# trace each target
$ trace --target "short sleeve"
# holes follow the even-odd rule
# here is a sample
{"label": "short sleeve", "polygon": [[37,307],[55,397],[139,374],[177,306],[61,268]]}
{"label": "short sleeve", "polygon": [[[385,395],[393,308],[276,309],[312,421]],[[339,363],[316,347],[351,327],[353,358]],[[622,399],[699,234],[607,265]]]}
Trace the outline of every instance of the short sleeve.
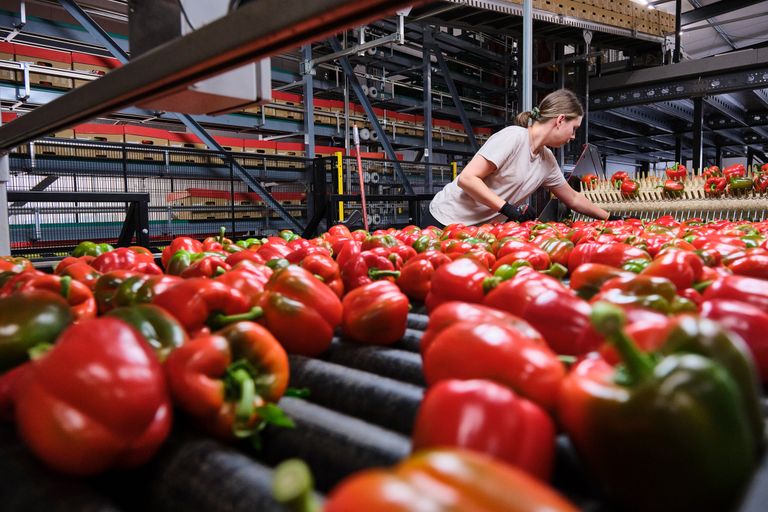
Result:
{"label": "short sleeve", "polygon": [[544,164],[548,169],[546,173],[543,185],[548,188],[555,188],[566,183],[565,178],[552,152],[548,148],[545,153],[547,156],[546,161]]}
{"label": "short sleeve", "polygon": [[497,169],[505,167],[506,163],[516,152],[520,146],[520,134],[527,136],[527,130],[516,130],[512,127],[508,127],[492,135],[479,150],[478,154],[482,156],[495,165]]}

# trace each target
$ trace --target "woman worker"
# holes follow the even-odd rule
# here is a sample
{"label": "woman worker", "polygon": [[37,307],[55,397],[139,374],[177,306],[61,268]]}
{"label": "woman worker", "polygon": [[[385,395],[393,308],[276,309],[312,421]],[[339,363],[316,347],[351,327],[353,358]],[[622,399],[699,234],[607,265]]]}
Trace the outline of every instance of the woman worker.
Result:
{"label": "woman worker", "polygon": [[562,88],[551,93],[529,112],[521,112],[516,119],[518,126],[510,126],[492,135],[454,181],[437,193],[422,217],[422,225],[444,226],[455,223],[475,225],[491,222],[519,221],[530,220],[534,217],[525,210],[528,197],[541,186],[547,187],[557,198],[574,211],[602,220],[618,220],[568,185],[549,147],[559,147],[574,139],[583,117],[583,107],[573,92]]}

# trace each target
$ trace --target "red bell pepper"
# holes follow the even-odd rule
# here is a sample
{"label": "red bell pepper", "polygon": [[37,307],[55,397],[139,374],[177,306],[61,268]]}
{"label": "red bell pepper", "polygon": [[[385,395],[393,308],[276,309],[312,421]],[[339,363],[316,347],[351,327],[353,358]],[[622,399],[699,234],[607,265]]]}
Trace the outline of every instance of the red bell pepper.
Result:
{"label": "red bell pepper", "polygon": [[625,180],[629,179],[628,173],[624,171],[618,171],[613,173],[610,180],[612,185],[614,189],[620,189],[621,185]]}
{"label": "red bell pepper", "polygon": [[569,286],[582,298],[588,300],[598,293],[602,285],[607,281],[616,277],[633,275],[631,272],[624,271],[612,266],[599,263],[586,263],[576,268],[571,274]]}
{"label": "red bell pepper", "polygon": [[[78,257],[68,256],[59,261],[54,269],[53,273],[59,275],[69,266],[78,263],[85,263],[89,265],[92,260],[96,257],[94,256],[82,256]],[[0,258],[0,272],[8,271],[12,271],[11,269],[7,269],[3,270],[3,262]],[[23,270],[31,270],[35,268],[31,265],[27,268],[23,268]]]}
{"label": "red bell pepper", "polygon": [[755,191],[761,194],[765,194],[768,190],[768,172],[764,172],[754,177],[753,186]]}
{"label": "red bell pepper", "polygon": [[719,167],[715,165],[704,168],[702,174],[704,178],[708,180],[709,178],[716,177],[721,177],[722,173]]}
{"label": "red bell pepper", "polygon": [[727,184],[726,178],[722,177],[710,177],[705,181],[704,189],[705,195],[712,197],[717,197],[721,195],[725,192]]}
{"label": "red bell pepper", "polygon": [[675,284],[678,290],[689,288],[700,281],[702,276],[703,266],[702,260],[695,254],[691,252],[674,249],[662,251],[640,274],[667,278]]}
{"label": "red bell pepper", "polygon": [[585,190],[592,190],[596,187],[599,180],[597,175],[593,174],[588,174],[581,177],[581,182]]}
{"label": "red bell pepper", "polygon": [[398,286],[409,298],[420,301],[424,301],[430,290],[432,277],[437,269],[442,265],[452,261],[449,257],[442,253],[433,250],[429,250],[421,253],[408,260],[400,270],[400,275],[395,282]]}
{"label": "red bell pepper", "polygon": [[39,274],[28,272],[24,273],[16,274],[7,281],[0,290],[0,296],[8,296],[15,293],[33,290],[45,290],[62,296],[67,302],[76,321],[95,317],[97,312],[97,305],[93,293],[85,284],[73,280],[69,277],[64,277],[48,274]]}
{"label": "red bell pepper", "polygon": [[622,197],[627,198],[635,198],[639,193],[639,184],[637,181],[630,179],[626,179],[620,183],[619,188]]}
{"label": "red bell pepper", "polygon": [[293,251],[282,238],[276,237],[268,237],[266,242],[258,249],[257,253],[266,263],[273,259],[285,258]]}
{"label": "red bell pepper", "polygon": [[668,179],[679,181],[684,179],[687,175],[687,170],[685,166],[679,163],[676,163],[670,167],[665,168],[665,172]]}
{"label": "red bell pepper", "polygon": [[763,384],[768,384],[768,339],[766,335],[768,331],[768,313],[748,303],[735,300],[718,299],[704,301],[701,306],[701,317],[717,321],[724,328],[739,335],[745,342],[752,355]]}
{"label": "red bell pepper", "polygon": [[590,305],[554,279],[531,270],[521,272],[514,277],[500,284],[485,296],[484,304],[506,311],[524,319],[543,335],[549,347],[558,354],[573,355],[580,355],[596,348],[592,343],[588,335]]}
{"label": "red bell pepper", "polygon": [[511,388],[547,409],[554,407],[565,371],[564,366],[550,348],[508,324],[498,321],[489,320],[477,322],[464,321],[455,323],[441,330],[432,340],[423,356],[425,379],[429,385],[448,379],[492,379]]}
{"label": "red bell pepper", "polygon": [[344,285],[339,266],[327,253],[315,253],[307,256],[300,262],[300,266],[314,275],[322,281],[341,299],[344,294]]}
{"label": "red bell pepper", "polygon": [[342,278],[345,290],[348,292],[356,288],[370,283],[379,279],[393,279],[399,276],[399,271],[395,271],[395,266],[389,257],[381,252],[375,252],[375,250],[371,250],[362,252],[355,256],[349,258],[340,265]]}
{"label": "red bell pepper", "polygon": [[748,303],[768,313],[768,287],[765,280],[751,277],[734,275],[724,277],[716,281],[706,289],[703,295],[705,300],[720,299],[734,300]]}
{"label": "red bell pepper", "polygon": [[452,262],[439,267],[432,278],[431,286],[426,299],[427,310],[431,311],[444,302],[455,301],[482,303],[485,294],[484,284],[491,275],[487,268],[472,258],[459,258]]}
{"label": "red bell pepper", "polygon": [[121,247],[102,254],[98,256],[91,262],[91,266],[100,272],[105,273],[114,270],[130,270],[150,274],[163,274],[162,270],[155,264],[152,256],[144,253],[138,253],[126,247]]}
{"label": "red bell pepper", "polygon": [[552,262],[567,266],[569,257],[574,248],[574,243],[568,239],[545,235],[541,238],[537,237],[533,242],[543,249],[549,256]]}
{"label": "red bell pepper", "polygon": [[744,255],[735,259],[730,259],[725,262],[728,268],[733,274],[763,279],[768,279],[768,252],[761,249],[749,249]]}
{"label": "red bell pepper", "polygon": [[545,411],[533,402],[519,396],[510,389],[489,380],[448,380],[442,381],[429,388],[420,406],[413,431],[413,449],[418,450],[443,446],[468,449],[485,454],[519,468],[543,481],[549,480],[554,459],[556,429],[553,421]]}
{"label": "red bell pepper", "polygon": [[266,265],[252,264],[246,260],[237,265],[235,268],[215,278],[215,280],[240,291],[249,299],[252,306],[255,306],[263,292],[265,286],[274,271]]}
{"label": "red bell pepper", "polygon": [[477,304],[454,301],[441,304],[430,313],[428,326],[420,341],[420,350],[423,357],[436,336],[445,329],[453,324],[461,322],[480,323],[488,321],[500,322],[513,328],[537,344],[547,344],[541,334],[525,321],[520,318],[501,310]]}
{"label": "red bell pepper", "polygon": [[742,164],[735,164],[730,166],[723,169],[723,176],[728,180],[734,177],[742,177],[746,176],[746,167]]}
{"label": "red bell pepper", "polygon": [[286,349],[290,353],[312,356],[316,356],[326,350],[332,341],[334,329],[342,322],[342,304],[337,295],[327,286],[306,270],[294,265],[276,269],[268,282],[258,304],[263,310],[262,321]]}
{"label": "red bell pepper", "polygon": [[690,301],[679,296],[675,284],[667,278],[647,275],[633,275],[626,277],[618,277],[610,280],[603,284],[599,293],[591,299],[592,303],[603,301],[618,305],[653,309],[665,313],[676,313],[686,311],[696,311],[696,305]]}
{"label": "red bell pepper", "polygon": [[261,264],[267,263],[266,262],[263,257],[259,255],[255,249],[247,249],[242,251],[230,254],[226,258],[225,262],[233,267],[242,261],[250,261],[254,263]]}
{"label": "red bell pepper", "polygon": [[102,274],[87,263],[79,261],[67,266],[55,274],[62,276],[68,276],[74,280],[80,282],[88,287],[89,289],[93,290],[98,279]]}
{"label": "red bell pepper", "polygon": [[534,269],[541,270],[546,270],[551,264],[551,260],[548,253],[534,244],[513,239],[511,239],[502,243],[498,248],[495,255],[497,259],[492,269],[492,273],[503,264],[511,264],[518,260],[524,260],[529,262]]}
{"label": "red bell pepper", "polygon": [[343,308],[342,327],[344,331],[351,340],[367,344],[380,345],[390,345],[401,339],[406,330],[409,307],[408,297],[394,284],[388,281],[377,281],[354,289],[345,295],[342,304]]}
{"label": "red bell pepper", "polygon": [[162,251],[161,260],[163,267],[167,268],[168,263],[174,254],[179,250],[186,250],[193,253],[203,252],[203,244],[199,241],[189,237],[183,236],[182,237],[178,237],[172,240],[171,244]]}
{"label": "red bell pepper", "polygon": [[656,188],[661,188],[664,195],[668,197],[675,198],[681,198],[685,188],[683,183],[672,179],[667,179],[662,186],[660,185]]}
{"label": "red bell pepper", "polygon": [[586,263],[599,263],[615,267],[639,272],[651,259],[647,252],[639,248],[622,243],[606,244],[602,244],[594,242],[589,242],[576,245],[568,260],[568,268],[572,274],[577,268]]}
{"label": "red bell pepper", "polygon": [[185,278],[203,277],[208,278],[214,278],[232,269],[232,267],[224,261],[223,257],[216,255],[208,255],[194,261],[180,273],[180,277]]}
{"label": "red bell pepper", "polygon": [[171,425],[171,408],[161,367],[150,347],[133,327],[116,318],[99,318],[79,322],[63,332],[52,349],[27,365],[14,390],[15,413],[19,434],[33,452],[48,465],[61,472],[77,475],[92,475],[114,467],[133,467],[147,461],[166,439]]}
{"label": "red bell pepper", "polygon": [[343,481],[330,494],[324,508],[324,512],[348,512],[352,511],[381,512],[450,511],[505,512],[575,512],[579,510],[545,484],[516,468],[470,451],[442,449],[433,451],[420,452],[403,461],[393,469],[379,469],[360,472]]}
{"label": "red bell pepper", "polygon": [[210,322],[216,323],[213,318],[219,314],[228,316],[246,313],[251,309],[251,300],[242,292],[215,280],[204,278],[190,278],[173,285],[153,298],[153,303],[164,308],[177,318],[191,336],[198,334]]}
{"label": "red bell pepper", "polygon": [[224,226],[222,226],[218,235],[217,236],[209,237],[205,238],[202,244],[203,251],[207,252],[220,251],[224,252],[225,251],[224,247],[232,244],[232,241],[224,236],[226,229]]}
{"label": "red bell pepper", "polygon": [[33,270],[35,269],[30,260],[20,257],[0,256],[0,272],[5,272],[18,273]]}
{"label": "red bell pepper", "polygon": [[170,353],[165,363],[166,376],[174,402],[183,410],[189,414],[207,431],[223,439],[254,437],[268,422],[288,427],[291,421],[274,405],[282,396],[287,388],[289,377],[289,366],[287,354],[280,344],[269,331],[260,325],[252,322],[236,322],[213,334],[198,336]]}
{"label": "red bell pepper", "polygon": [[768,163],[766,163],[761,166],[760,171],[762,173],[768,173]]}

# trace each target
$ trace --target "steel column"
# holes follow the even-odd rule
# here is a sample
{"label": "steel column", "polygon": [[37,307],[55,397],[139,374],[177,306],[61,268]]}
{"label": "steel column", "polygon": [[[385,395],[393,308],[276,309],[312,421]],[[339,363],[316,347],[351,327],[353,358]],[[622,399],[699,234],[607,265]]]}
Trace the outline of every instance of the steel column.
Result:
{"label": "steel column", "polygon": [[[305,156],[308,158],[315,158],[315,141],[314,118],[313,77],[313,72],[306,72],[303,77],[304,113],[304,134]],[[312,47],[310,43],[302,47],[303,60],[307,61],[312,59]]]}
{"label": "steel column", "polygon": [[697,97],[693,99],[694,106],[693,127],[693,169],[700,170],[703,165],[703,141],[704,119],[704,102],[702,97]]}
{"label": "steel column", "polygon": [[722,147],[718,145],[715,149],[715,165],[719,167],[722,167]]}
{"label": "steel column", "polygon": [[681,4],[682,0],[675,0],[675,43],[673,55],[673,62],[676,63],[680,62],[681,58],[681,41],[682,19],[681,10],[682,12]]}
{"label": "steel column", "polygon": [[432,80],[431,49],[433,42],[433,33],[431,27],[425,27],[423,33],[423,90],[424,118],[424,160],[427,164],[426,168],[425,185],[425,193],[433,193],[433,184],[431,168],[433,144],[432,129]]}
{"label": "steel column", "polygon": [[468,137],[473,150],[476,152],[479,148],[474,132],[460,98],[458,90],[450,74],[449,68],[440,48],[432,45],[432,51],[436,57],[442,73],[443,78],[447,85],[453,99],[454,105],[458,112],[466,133]]}
{"label": "steel column", "polygon": [[[210,148],[219,152],[229,161],[238,177],[252,190],[258,194],[265,202],[271,208],[284,220],[296,230],[302,231],[303,227],[276,201],[266,189],[229,155],[227,151],[197,122],[190,115],[178,113],[171,113],[176,117],[193,133],[197,136]],[[129,57],[95,21],[72,0],[60,0],[61,5],[98,41],[114,56],[124,64],[128,63]]]}
{"label": "steel column", "polygon": [[[0,256],[11,254],[10,241],[9,216],[7,190],[7,184],[10,180],[9,157],[7,153],[3,152],[0,155]],[[0,111],[0,126],[2,126],[2,116]]]}
{"label": "steel column", "polygon": [[530,111],[533,106],[532,75],[533,63],[533,30],[532,23],[533,17],[532,4],[533,0],[523,0],[523,46],[522,69],[522,104],[521,111]]}
{"label": "steel column", "polygon": [[675,139],[675,162],[681,162],[682,160],[682,137],[678,135]]}
{"label": "steel column", "polygon": [[[412,194],[415,192],[397,159],[394,149],[386,133],[381,126],[366,95],[364,93],[360,84],[357,79],[348,57],[345,56],[338,59],[345,74],[349,79],[349,84],[354,91],[367,116],[379,138],[378,142],[382,145],[388,157],[393,163],[394,168],[405,189],[406,193]],[[329,44],[334,52],[341,51],[341,45],[335,37],[328,38]]]}

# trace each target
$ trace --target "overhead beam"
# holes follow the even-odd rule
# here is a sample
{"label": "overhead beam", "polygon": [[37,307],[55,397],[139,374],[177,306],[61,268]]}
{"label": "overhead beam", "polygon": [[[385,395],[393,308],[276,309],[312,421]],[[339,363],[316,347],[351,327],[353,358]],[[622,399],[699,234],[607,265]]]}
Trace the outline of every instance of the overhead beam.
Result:
{"label": "overhead beam", "polygon": [[636,105],[701,96],[714,96],[735,91],[768,88],[768,49],[762,48],[731,54],[711,57],[664,66],[643,69],[593,78],[590,83],[591,93],[590,110],[601,110],[623,106]]}
{"label": "overhead beam", "polygon": [[203,79],[322,37],[345,27],[362,24],[413,2],[400,0],[283,0],[262,0],[244,4],[234,12],[184,36],[171,41],[142,55],[127,65],[114,70],[101,78],[69,92],[61,98],[7,124],[0,127],[0,150],[9,150],[19,145],[52,132],[59,131],[107,112],[111,112],[141,101],[149,101]]}
{"label": "overhead beam", "polygon": [[711,4],[702,6],[682,13],[681,18],[681,24],[683,27],[700,21],[712,18],[734,11],[752,6],[761,3],[761,0],[721,0]]}

